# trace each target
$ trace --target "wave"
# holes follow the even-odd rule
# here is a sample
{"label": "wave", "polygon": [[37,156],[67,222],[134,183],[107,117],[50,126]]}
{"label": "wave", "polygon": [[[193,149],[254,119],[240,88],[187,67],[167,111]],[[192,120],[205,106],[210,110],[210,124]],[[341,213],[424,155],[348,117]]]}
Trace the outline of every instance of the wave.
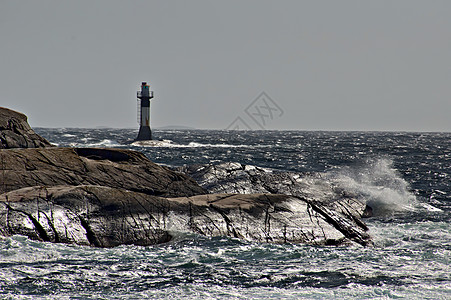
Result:
{"label": "wave", "polygon": [[124,146],[114,140],[106,139],[105,139],[99,142],[89,143],[87,143],[88,139],[81,139],[85,141],[84,143],[75,142],[73,143],[69,143],[68,146],[73,147],[117,147]]}
{"label": "wave", "polygon": [[223,144],[204,144],[195,142],[191,142],[185,147],[201,147],[226,148],[244,148],[255,147],[253,146],[247,145],[241,144],[241,145]]}
{"label": "wave", "polygon": [[173,145],[173,141],[169,140],[148,140],[144,141],[136,141],[130,144],[133,146],[148,147],[172,147]]}
{"label": "wave", "polygon": [[377,216],[396,212],[409,211],[414,211],[422,207],[414,195],[410,190],[409,184],[403,179],[399,173],[393,166],[393,161],[386,158],[381,158],[374,161],[367,160],[363,165],[343,168],[339,170],[328,172],[328,176],[336,186],[346,191],[355,195],[373,209],[373,215]]}
{"label": "wave", "polygon": [[170,140],[152,140],[148,141],[137,141],[130,144],[134,146],[149,147],[157,147],[180,148],[254,148],[255,146],[240,144],[242,145],[222,144],[206,144],[195,142],[191,142],[187,144],[177,144]]}

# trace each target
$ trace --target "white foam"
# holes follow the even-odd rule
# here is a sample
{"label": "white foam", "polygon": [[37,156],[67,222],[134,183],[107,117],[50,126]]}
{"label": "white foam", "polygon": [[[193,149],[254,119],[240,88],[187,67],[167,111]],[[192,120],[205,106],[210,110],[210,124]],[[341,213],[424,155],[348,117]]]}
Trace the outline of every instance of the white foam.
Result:
{"label": "white foam", "polygon": [[435,207],[429,204],[425,203],[421,203],[420,206],[428,211],[433,212],[443,212],[443,210]]}
{"label": "white foam", "polygon": [[135,146],[148,147],[160,147],[183,148],[248,148],[253,146],[246,145],[242,145],[220,144],[204,144],[196,142],[191,142],[187,144],[177,144],[170,140],[164,140],[160,141],[156,140],[152,140],[148,141],[137,141],[132,143],[131,145]]}
{"label": "white foam", "polygon": [[217,148],[247,148],[251,146],[247,145],[240,145],[222,144],[204,144],[195,142],[191,142],[187,145],[179,145],[182,147],[195,147],[193,148],[200,147],[207,147],[212,148],[210,147]]}
{"label": "white foam", "polygon": [[393,162],[389,159],[384,158],[373,161],[368,161],[364,166],[358,167],[342,169],[328,174],[336,185],[346,191],[356,195],[360,199],[366,202],[373,210],[373,214],[380,215],[386,214],[392,212],[409,211],[413,211],[420,207],[420,206],[414,194],[410,192],[409,185],[393,167]]}
{"label": "white foam", "polygon": [[100,142],[97,143],[81,144],[85,147],[115,147],[122,146],[116,141],[108,139],[105,139]]}
{"label": "white foam", "polygon": [[131,145],[135,146],[146,147],[171,147],[173,146],[173,142],[170,140],[149,140],[145,141],[136,141],[131,144]]}

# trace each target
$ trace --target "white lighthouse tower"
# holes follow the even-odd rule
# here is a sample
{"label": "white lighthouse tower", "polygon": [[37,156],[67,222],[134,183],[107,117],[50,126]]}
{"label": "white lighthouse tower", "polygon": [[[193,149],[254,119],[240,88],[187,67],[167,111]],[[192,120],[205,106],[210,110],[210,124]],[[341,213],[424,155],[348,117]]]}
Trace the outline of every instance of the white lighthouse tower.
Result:
{"label": "white lighthouse tower", "polygon": [[150,90],[150,86],[146,82],[142,82],[141,90],[137,92],[137,97],[140,102],[138,109],[140,127],[139,131],[138,136],[135,141],[142,141],[151,140],[152,138],[151,130],[150,125],[150,101],[153,97],[153,91]]}

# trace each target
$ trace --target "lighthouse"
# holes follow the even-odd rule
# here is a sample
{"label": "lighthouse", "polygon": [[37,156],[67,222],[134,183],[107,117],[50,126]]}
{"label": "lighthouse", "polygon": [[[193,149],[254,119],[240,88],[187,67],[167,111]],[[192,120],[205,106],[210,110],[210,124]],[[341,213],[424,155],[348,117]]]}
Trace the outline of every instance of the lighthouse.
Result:
{"label": "lighthouse", "polygon": [[153,91],[150,90],[150,86],[146,82],[142,82],[141,86],[141,90],[137,92],[137,97],[139,102],[138,105],[138,115],[140,126],[139,132],[136,141],[140,141],[151,140],[152,138],[151,130],[150,125],[150,101],[153,97]]}

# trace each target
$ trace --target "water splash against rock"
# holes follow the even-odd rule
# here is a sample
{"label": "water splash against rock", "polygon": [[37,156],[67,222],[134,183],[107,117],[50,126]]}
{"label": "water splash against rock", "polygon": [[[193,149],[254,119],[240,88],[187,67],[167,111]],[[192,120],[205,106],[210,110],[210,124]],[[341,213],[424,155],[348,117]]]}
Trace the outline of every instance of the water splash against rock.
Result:
{"label": "water splash against rock", "polygon": [[382,158],[374,160],[366,160],[360,165],[344,167],[330,172],[327,175],[336,186],[364,201],[371,208],[374,216],[385,215],[397,212],[408,211],[413,211],[419,206],[415,196],[410,190],[409,184],[405,181],[393,166],[393,161],[387,158]]}

